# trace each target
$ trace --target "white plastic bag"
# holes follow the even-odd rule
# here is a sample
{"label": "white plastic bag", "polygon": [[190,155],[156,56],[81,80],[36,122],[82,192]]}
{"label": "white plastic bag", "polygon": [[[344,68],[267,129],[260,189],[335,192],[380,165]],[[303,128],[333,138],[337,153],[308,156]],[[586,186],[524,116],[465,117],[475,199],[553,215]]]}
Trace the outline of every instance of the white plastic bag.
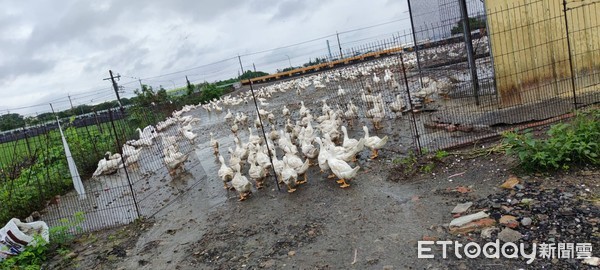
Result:
{"label": "white plastic bag", "polygon": [[[25,223],[16,218],[12,218],[0,231],[0,261],[1,261],[11,256],[17,255],[23,251],[27,245],[37,246],[39,244],[44,244],[49,242],[49,229],[46,223],[42,221],[38,221],[29,223]],[[45,243],[37,243],[38,241],[33,237],[40,234],[45,241]]]}

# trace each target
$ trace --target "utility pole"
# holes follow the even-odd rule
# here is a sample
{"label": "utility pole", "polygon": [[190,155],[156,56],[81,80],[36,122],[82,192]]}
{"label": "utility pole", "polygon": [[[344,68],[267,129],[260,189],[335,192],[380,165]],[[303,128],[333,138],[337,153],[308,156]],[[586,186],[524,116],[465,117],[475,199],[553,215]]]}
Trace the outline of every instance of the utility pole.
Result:
{"label": "utility pole", "polygon": [[71,94],[68,94],[68,97],[70,104],[72,112],[74,109],[70,95]]}
{"label": "utility pole", "polygon": [[143,85],[141,79],[138,79],[140,86],[140,91],[143,91]]}
{"label": "utility pole", "polygon": [[190,91],[191,88],[191,92],[188,94],[193,94],[194,90],[186,74],[185,79],[186,77],[186,82],[188,91]]}
{"label": "utility pole", "polygon": [[120,109],[122,113],[124,113],[124,109],[121,102],[119,94],[119,88],[115,80],[115,78],[120,79],[120,75],[114,76],[112,70],[109,70],[110,77],[111,78],[106,78],[102,80],[108,80],[110,79],[112,81],[112,85],[115,92]]}
{"label": "utility pole", "polygon": [[253,69],[255,73],[257,72],[256,69],[256,67],[254,63],[253,64]]}
{"label": "utility pole", "polygon": [[473,47],[469,22],[466,0],[459,0],[460,9],[462,17],[464,37],[467,51],[467,56],[471,73],[471,77],[476,105],[479,106],[479,87],[478,78]]}
{"label": "utility pole", "polygon": [[327,47],[329,55],[329,61],[331,61],[332,57],[333,59],[332,54],[329,40],[326,40]]}
{"label": "utility pole", "polygon": [[238,54],[238,59],[241,70],[241,73],[243,76],[244,72],[243,66],[242,63],[241,58]]}
{"label": "utility pole", "polygon": [[337,40],[340,54],[340,59],[344,58],[343,57],[342,49],[339,37],[339,33],[336,31]]}

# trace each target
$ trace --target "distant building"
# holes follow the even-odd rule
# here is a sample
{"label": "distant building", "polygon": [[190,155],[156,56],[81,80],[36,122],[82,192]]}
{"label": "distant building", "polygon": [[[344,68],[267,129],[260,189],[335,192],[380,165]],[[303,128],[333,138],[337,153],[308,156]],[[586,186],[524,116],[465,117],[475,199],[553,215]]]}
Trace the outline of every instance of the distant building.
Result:
{"label": "distant building", "polygon": [[[419,43],[426,40],[437,40],[451,36],[451,29],[456,26],[461,19],[461,15],[458,3],[458,0],[411,0],[410,3],[411,6],[416,37]],[[479,0],[466,0],[469,17],[478,17],[483,15],[485,11],[483,3]]]}

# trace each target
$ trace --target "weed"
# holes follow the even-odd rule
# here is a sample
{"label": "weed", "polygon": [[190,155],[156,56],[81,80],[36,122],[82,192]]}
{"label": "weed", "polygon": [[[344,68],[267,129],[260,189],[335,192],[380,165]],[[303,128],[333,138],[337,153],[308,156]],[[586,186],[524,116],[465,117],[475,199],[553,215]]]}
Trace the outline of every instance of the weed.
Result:
{"label": "weed", "polygon": [[448,156],[450,154],[446,151],[442,150],[438,150],[435,154],[435,158],[439,160],[440,160]]}
{"label": "weed", "polygon": [[10,257],[1,262],[0,263],[0,269],[15,269],[36,270],[41,269],[48,257],[50,250],[55,250],[59,255],[64,256],[71,252],[66,245],[70,241],[75,237],[69,232],[74,231],[81,231],[80,225],[84,220],[83,212],[77,212],[72,221],[67,219],[61,220],[61,225],[49,228],[50,240],[50,244],[45,241],[40,235],[35,235],[34,238],[38,245],[27,246],[22,252],[15,256]]}
{"label": "weed", "polygon": [[426,173],[428,174],[432,172],[435,167],[435,164],[433,163],[428,163],[420,167],[420,171],[424,173]]}
{"label": "weed", "polygon": [[545,139],[538,139],[534,137],[530,130],[526,130],[521,134],[517,131],[503,134],[505,142],[510,145],[505,153],[516,155],[519,159],[523,168],[530,171],[542,171],[550,169],[561,169],[565,170],[569,169],[571,165],[584,163],[595,164],[600,164],[600,160],[598,156],[600,153],[600,110],[589,113],[581,113],[570,123],[561,123],[552,125],[547,133],[548,137]]}

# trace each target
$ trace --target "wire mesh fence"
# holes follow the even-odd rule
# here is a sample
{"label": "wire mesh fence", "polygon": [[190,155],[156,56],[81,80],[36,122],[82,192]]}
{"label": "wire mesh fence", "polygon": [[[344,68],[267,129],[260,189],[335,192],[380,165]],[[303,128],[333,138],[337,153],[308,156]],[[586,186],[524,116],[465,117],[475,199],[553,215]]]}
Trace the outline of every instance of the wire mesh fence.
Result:
{"label": "wire mesh fence", "polygon": [[[318,50],[319,56],[310,55],[312,65],[293,67],[291,59],[277,61],[289,62],[290,69],[276,74],[253,79],[259,105],[274,115],[273,123],[266,126],[266,132],[305,121],[297,112],[303,105],[312,112],[317,123],[332,109],[344,122],[350,137],[364,137],[363,125],[372,134],[390,138],[385,149],[392,157],[450,148],[497,136],[506,130],[526,126],[539,121],[547,122],[600,101],[600,61],[598,4],[560,1],[488,2],[486,7],[479,1],[467,1],[468,21],[474,26],[471,33],[473,51],[469,56],[457,1],[438,0],[412,3],[415,30],[410,32],[396,32],[386,37],[354,46],[345,45],[331,51]],[[91,113],[70,120],[63,118],[61,123],[86,189],[85,198],[73,191],[67,161],[55,121],[5,132],[0,135],[0,164],[2,219],[28,216],[31,209],[43,209],[43,218],[51,225],[59,224],[60,219],[73,217],[76,212],[85,212],[84,230],[88,231],[128,223],[141,216],[150,217],[208,178],[196,150],[199,145],[206,145],[208,134],[202,134],[195,141],[185,138],[183,130],[191,127],[197,131],[205,128],[193,124],[193,117],[201,117],[205,125],[222,125],[224,113],[229,112],[249,115],[249,127],[258,114],[248,102],[252,98],[247,86],[212,103],[215,112],[190,109],[173,118],[171,113],[184,104],[156,104],[148,102],[142,106]],[[228,74],[243,70],[254,69],[254,65],[242,64],[246,60],[252,60],[253,54],[229,59],[211,67],[215,70],[199,68],[190,78],[194,82],[223,72]],[[115,153],[120,154],[124,167],[93,177],[100,162],[108,162]],[[176,152],[181,154],[184,169],[174,175],[167,157]],[[143,79],[151,84],[174,83],[166,75]],[[283,105],[292,112],[288,123],[283,116]],[[234,96],[240,97],[241,103],[223,102]],[[141,79],[122,84],[130,88]],[[433,14],[439,17],[436,21],[427,20]]]}
{"label": "wire mesh fence", "polygon": [[139,135],[146,136],[134,128],[132,121],[156,124],[155,120],[170,114],[172,107],[144,111],[135,117],[118,109],[112,109],[86,117],[66,119],[61,119],[61,126],[84,186],[85,194],[80,194],[73,189],[73,181],[67,165],[67,156],[63,147],[61,135],[56,122],[25,128],[1,136],[0,152],[2,185],[2,221],[15,217],[24,218],[30,215],[32,210],[39,210],[42,219],[52,226],[62,225],[64,219],[73,220],[79,211],[85,215],[83,221],[79,226],[82,233],[129,223],[142,216],[149,217],[189,190],[206,176],[194,153],[194,144],[186,140],[177,140],[174,150],[186,157],[185,162],[190,167],[177,175],[169,175],[163,137],[174,136],[181,137],[181,121],[172,121],[159,136],[140,142]]}

